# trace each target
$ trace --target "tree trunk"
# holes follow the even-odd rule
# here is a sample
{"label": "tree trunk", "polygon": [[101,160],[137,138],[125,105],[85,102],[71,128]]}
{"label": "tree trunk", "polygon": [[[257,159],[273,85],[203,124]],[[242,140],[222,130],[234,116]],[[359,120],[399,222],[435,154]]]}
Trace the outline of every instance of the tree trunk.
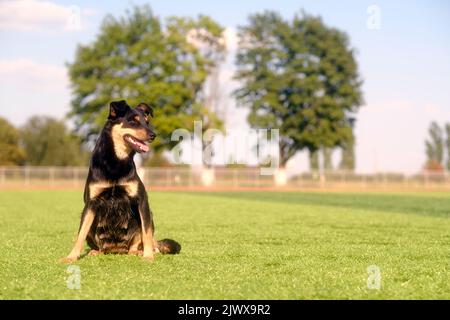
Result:
{"label": "tree trunk", "polygon": [[330,148],[325,147],[321,150],[323,150],[323,167],[325,171],[332,171],[333,169],[332,158],[332,154],[333,150]]}
{"label": "tree trunk", "polygon": [[353,141],[352,141],[347,144],[343,147],[342,148],[342,156],[340,166],[339,166],[341,170],[345,170],[354,171],[355,167],[354,143]]}
{"label": "tree trunk", "polygon": [[316,149],[315,151],[310,150],[309,153],[310,171],[313,172],[318,172],[319,170],[319,153]]}

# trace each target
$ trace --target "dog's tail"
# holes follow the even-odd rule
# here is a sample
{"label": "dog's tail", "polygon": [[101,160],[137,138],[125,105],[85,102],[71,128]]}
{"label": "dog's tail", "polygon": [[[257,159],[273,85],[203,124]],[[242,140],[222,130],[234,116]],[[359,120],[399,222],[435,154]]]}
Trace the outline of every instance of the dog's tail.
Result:
{"label": "dog's tail", "polygon": [[175,240],[169,239],[165,239],[161,240],[158,240],[157,243],[157,247],[160,253],[167,254],[178,254],[181,250],[181,245],[177,242]]}

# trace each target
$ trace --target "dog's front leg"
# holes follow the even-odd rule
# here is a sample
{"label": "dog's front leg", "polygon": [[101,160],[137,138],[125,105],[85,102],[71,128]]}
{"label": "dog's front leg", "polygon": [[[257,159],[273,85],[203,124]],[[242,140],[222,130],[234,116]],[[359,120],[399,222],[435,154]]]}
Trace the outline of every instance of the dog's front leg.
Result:
{"label": "dog's front leg", "polygon": [[72,250],[67,257],[60,260],[63,262],[69,263],[77,260],[80,256],[82,250],[84,246],[84,241],[85,241],[93,222],[94,218],[94,212],[87,205],[83,212],[82,218],[77,238],[74,246]]}
{"label": "dog's front leg", "polygon": [[154,227],[153,223],[152,216],[148,203],[146,196],[141,201],[139,205],[139,211],[141,222],[142,233],[143,255],[143,259],[151,261],[154,259],[154,242],[153,237]]}

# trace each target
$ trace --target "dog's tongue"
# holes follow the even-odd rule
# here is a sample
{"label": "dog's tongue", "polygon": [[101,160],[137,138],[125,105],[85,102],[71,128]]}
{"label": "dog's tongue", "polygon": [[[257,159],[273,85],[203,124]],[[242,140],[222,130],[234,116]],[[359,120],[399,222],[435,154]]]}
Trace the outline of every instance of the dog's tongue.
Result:
{"label": "dog's tongue", "polygon": [[134,138],[130,136],[126,136],[125,138],[130,142],[137,148],[140,149],[136,151],[143,152],[147,152],[149,151],[149,147],[144,143],[139,140]]}
{"label": "dog's tongue", "polygon": [[140,149],[141,150],[143,151],[141,152],[147,152],[149,151],[149,147],[145,144],[141,143],[138,143],[138,145]]}
{"label": "dog's tongue", "polygon": [[139,151],[143,152],[147,152],[149,151],[149,147],[144,143],[138,140],[132,139],[132,143],[139,148]]}

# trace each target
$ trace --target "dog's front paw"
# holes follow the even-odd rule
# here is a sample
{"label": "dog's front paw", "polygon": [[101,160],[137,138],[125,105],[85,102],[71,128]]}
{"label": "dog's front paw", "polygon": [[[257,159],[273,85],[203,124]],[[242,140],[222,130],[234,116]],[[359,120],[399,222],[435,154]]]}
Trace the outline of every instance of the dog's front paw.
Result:
{"label": "dog's front paw", "polygon": [[61,258],[59,261],[62,263],[70,263],[74,262],[79,259],[78,258],[77,256],[66,256],[68,257]]}
{"label": "dog's front paw", "polygon": [[141,250],[129,250],[128,253],[130,255],[142,256],[143,255],[143,251]]}
{"label": "dog's front paw", "polygon": [[90,250],[87,255],[90,257],[103,254],[103,252],[98,250]]}
{"label": "dog's front paw", "polygon": [[153,253],[151,254],[143,255],[142,258],[144,261],[153,262],[154,260],[154,255]]}

